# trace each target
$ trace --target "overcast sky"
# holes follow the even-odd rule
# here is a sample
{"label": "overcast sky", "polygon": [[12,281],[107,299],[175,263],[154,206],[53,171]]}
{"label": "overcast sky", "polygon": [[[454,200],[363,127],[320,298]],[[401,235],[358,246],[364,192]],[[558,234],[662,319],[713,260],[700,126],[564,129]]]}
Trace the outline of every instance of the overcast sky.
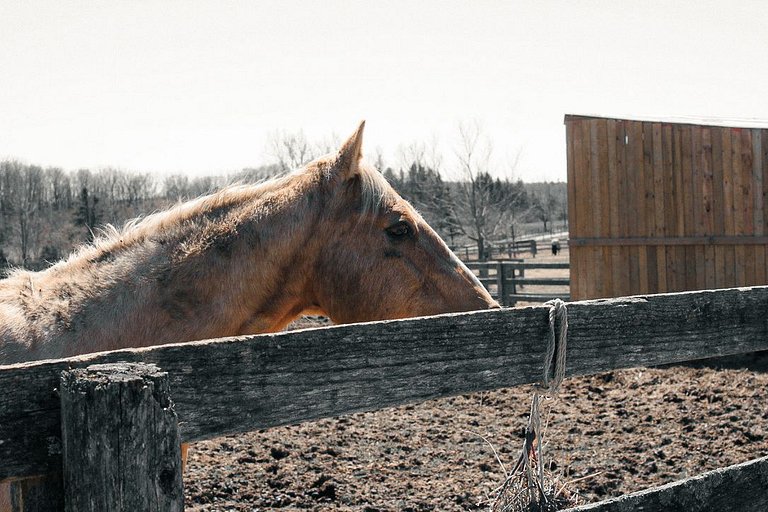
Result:
{"label": "overcast sky", "polygon": [[365,143],[369,153],[379,145],[388,163],[396,163],[398,145],[438,137],[448,165],[459,121],[478,121],[493,141],[497,175],[509,172],[509,163],[521,151],[514,177],[529,181],[566,180],[564,113],[589,113],[616,116],[692,116],[768,119],[768,6],[763,1],[425,1],[326,1],[120,0],[68,1],[0,0],[0,158],[17,158],[29,163],[74,168],[112,166],[135,171],[213,173],[259,165],[267,160],[266,139],[274,130],[304,131],[310,139],[349,135],[360,119],[367,119]]}

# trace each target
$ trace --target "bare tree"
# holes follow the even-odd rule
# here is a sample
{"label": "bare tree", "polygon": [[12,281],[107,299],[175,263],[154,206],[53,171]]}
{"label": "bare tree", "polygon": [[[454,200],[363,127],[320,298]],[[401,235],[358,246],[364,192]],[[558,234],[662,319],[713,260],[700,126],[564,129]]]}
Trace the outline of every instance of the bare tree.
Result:
{"label": "bare tree", "polygon": [[[120,216],[119,206],[127,198],[126,187],[127,178],[125,172],[113,167],[101,168],[91,176],[88,180],[90,186],[86,186],[91,194],[101,198],[104,217],[102,221],[112,223],[117,223]],[[80,189],[80,200],[83,201],[83,196],[82,189]]]}
{"label": "bare tree", "polygon": [[126,183],[128,205],[133,206],[142,203],[155,195],[156,184],[151,174],[147,173],[140,174],[138,173],[131,173],[126,175],[127,178]]}
{"label": "bare tree", "polygon": [[435,134],[427,142],[421,141],[414,141],[406,145],[399,145],[397,151],[398,164],[401,169],[409,169],[414,163],[418,166],[428,168],[433,170],[439,174],[442,170],[443,160],[442,154],[440,148],[439,140]]}
{"label": "bare tree", "polygon": [[554,230],[554,221],[560,220],[564,224],[567,217],[567,197],[566,188],[563,183],[544,182],[530,185],[532,198],[531,205],[531,216],[536,219],[543,222],[543,228],[545,232]]}
{"label": "bare tree", "polygon": [[171,200],[176,200],[185,199],[190,197],[190,187],[189,178],[184,175],[179,175],[177,174],[168,176],[164,179],[163,186],[163,194],[166,199]]}
{"label": "bare tree", "polygon": [[334,153],[341,145],[341,140],[337,134],[333,133],[316,141],[312,145],[313,149],[311,153],[313,155],[310,160],[323,155]]}
{"label": "bare tree", "polygon": [[22,266],[26,266],[33,257],[36,250],[40,232],[40,214],[41,204],[44,204],[43,196],[43,169],[37,166],[27,166],[15,161],[6,161],[0,164],[0,172],[3,176],[4,188],[7,192],[3,206],[6,219],[11,227],[11,234],[15,237]]}
{"label": "bare tree", "polygon": [[374,167],[381,172],[384,172],[386,168],[383,154],[383,150],[380,146],[376,146],[373,155],[371,159],[374,163]]}
{"label": "bare tree", "polygon": [[453,216],[454,211],[449,186],[443,179],[440,172],[442,158],[438,150],[437,139],[433,138],[429,143],[419,141],[398,147],[398,160],[400,167],[399,179],[392,170],[385,171],[385,176],[398,190],[402,195],[416,207],[427,221],[441,236],[453,238],[456,233],[456,222]]}
{"label": "bare tree", "polygon": [[423,142],[415,141],[405,145],[399,145],[397,151],[397,158],[400,169],[408,169],[413,165],[422,166],[426,166],[426,147]]}
{"label": "bare tree", "polygon": [[52,204],[52,209],[57,211],[71,208],[73,199],[71,185],[69,177],[61,168],[50,167],[45,170],[45,186],[49,188],[48,199]]}
{"label": "bare tree", "polygon": [[459,125],[456,152],[458,164],[458,181],[455,188],[455,198],[456,218],[461,232],[477,244],[479,259],[486,260],[488,242],[505,231],[508,222],[520,202],[522,190],[521,184],[515,184],[508,179],[502,180],[491,176],[491,160],[493,148],[489,140],[485,138],[478,123],[463,123]]}
{"label": "bare tree", "polygon": [[313,141],[309,141],[302,130],[296,132],[275,131],[270,134],[267,141],[267,152],[276,162],[280,173],[288,172],[301,167],[311,161],[321,156],[335,152],[340,145],[340,139],[335,133]]}
{"label": "bare tree", "polygon": [[316,157],[317,155],[315,148],[310,144],[302,131],[292,133],[275,131],[268,137],[268,151],[273,158],[275,158],[280,168],[281,172],[287,172],[302,166]]}
{"label": "bare tree", "polygon": [[543,222],[543,231],[547,232],[551,231],[551,221],[555,218],[557,206],[557,202],[548,189],[545,192],[542,196],[534,196],[533,205],[533,213],[537,219]]}
{"label": "bare tree", "polygon": [[275,164],[257,166],[245,168],[229,177],[228,182],[231,183],[260,183],[283,172],[280,166]]}
{"label": "bare tree", "polygon": [[221,177],[205,176],[197,177],[192,179],[189,185],[189,192],[192,197],[199,197],[211,193],[222,186],[226,183],[225,179]]}

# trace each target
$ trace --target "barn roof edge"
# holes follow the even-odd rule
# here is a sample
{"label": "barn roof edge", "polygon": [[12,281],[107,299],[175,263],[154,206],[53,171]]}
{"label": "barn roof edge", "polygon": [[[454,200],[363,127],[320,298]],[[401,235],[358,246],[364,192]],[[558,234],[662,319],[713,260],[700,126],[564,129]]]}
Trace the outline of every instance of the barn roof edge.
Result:
{"label": "barn roof edge", "polygon": [[768,120],[752,118],[729,118],[707,117],[679,116],[614,116],[583,114],[565,114],[564,119],[564,123],[571,121],[587,119],[604,119],[609,120],[642,122],[663,123],[706,126],[712,126],[734,128],[755,129],[768,129]]}

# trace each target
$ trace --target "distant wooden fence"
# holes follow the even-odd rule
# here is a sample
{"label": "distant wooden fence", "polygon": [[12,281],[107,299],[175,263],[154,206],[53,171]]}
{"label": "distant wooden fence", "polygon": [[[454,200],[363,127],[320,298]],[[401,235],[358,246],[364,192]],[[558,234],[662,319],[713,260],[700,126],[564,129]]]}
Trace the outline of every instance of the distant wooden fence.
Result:
{"label": "distant wooden fence", "polygon": [[521,260],[512,261],[500,260],[491,262],[466,262],[467,267],[475,272],[483,284],[496,299],[504,306],[513,307],[518,301],[531,302],[544,302],[554,299],[569,300],[569,293],[546,293],[542,292],[532,293],[529,287],[544,286],[570,286],[570,279],[566,277],[546,278],[525,278],[525,269],[569,269],[569,262],[540,262],[534,263]]}
{"label": "distant wooden fence", "polygon": [[[0,367],[0,478],[65,474],[65,499],[61,494],[61,477],[50,476],[46,510],[79,510],[134,510],[125,505],[153,499],[152,510],[179,510],[181,487],[177,441],[192,442],[214,437],[415,402],[433,398],[533,383],[540,379],[549,335],[549,307],[483,311],[395,321],[390,321],[109,352],[80,357]],[[567,376],[576,376],[638,366],[650,366],[768,349],[768,287],[630,297],[568,304]],[[717,502],[719,511],[765,512],[767,500],[768,458],[751,463],[686,480],[679,493],[664,487],[631,497],[633,510],[660,511],[687,494],[696,497],[681,508],[690,511],[713,510],[708,504]],[[589,506],[588,511],[627,510],[608,503]],[[34,510],[30,500],[16,510]]]}
{"label": "distant wooden fence", "polygon": [[567,151],[571,278],[571,296],[576,299],[767,284],[768,206],[768,124],[745,128],[714,126],[706,121],[677,122],[574,116],[565,116]]}
{"label": "distant wooden fence", "polygon": [[[538,245],[536,240],[498,240],[488,242],[486,246],[486,258],[491,259],[505,256],[511,259],[517,258],[518,255],[528,253],[535,258],[538,251]],[[472,259],[478,259],[478,249],[477,245],[466,245],[453,248],[455,253],[465,261],[469,261]]]}

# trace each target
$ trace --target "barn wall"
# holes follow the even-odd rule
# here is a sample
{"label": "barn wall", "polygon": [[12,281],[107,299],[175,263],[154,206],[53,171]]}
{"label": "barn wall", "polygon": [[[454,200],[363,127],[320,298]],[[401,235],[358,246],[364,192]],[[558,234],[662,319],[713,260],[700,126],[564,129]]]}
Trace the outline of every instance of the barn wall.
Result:
{"label": "barn wall", "polygon": [[763,128],[742,128],[570,116],[566,116],[571,273],[571,296],[574,300],[601,297],[766,284],[766,246],[768,242],[768,175],[768,130]]}

